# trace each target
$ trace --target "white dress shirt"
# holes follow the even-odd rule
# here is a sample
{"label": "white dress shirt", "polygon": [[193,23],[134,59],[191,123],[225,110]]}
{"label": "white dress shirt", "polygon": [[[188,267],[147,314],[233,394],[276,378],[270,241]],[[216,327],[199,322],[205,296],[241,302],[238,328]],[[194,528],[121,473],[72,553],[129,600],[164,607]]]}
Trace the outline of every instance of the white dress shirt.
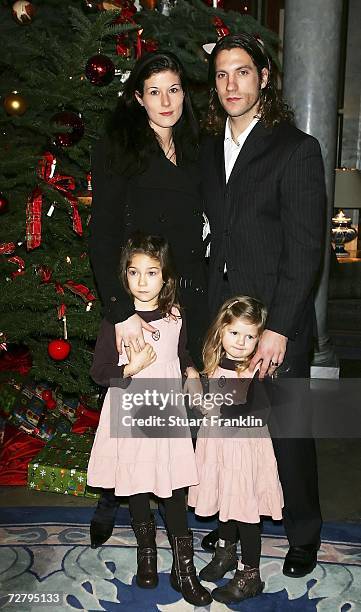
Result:
{"label": "white dress shirt", "polygon": [[[247,128],[239,135],[236,142],[233,140],[229,118],[227,118],[225,129],[224,144],[224,159],[225,167],[226,183],[228,183],[229,178],[239,154],[248,136],[252,130],[259,120],[258,118],[254,118]],[[224,272],[228,271],[227,270],[226,262],[224,265]]]}
{"label": "white dress shirt", "polygon": [[228,183],[229,178],[235,163],[240,152],[248,136],[252,130],[259,120],[258,118],[254,118],[247,128],[239,135],[236,143],[234,140],[233,141],[229,117],[226,122],[225,130],[224,143],[224,158],[225,164],[226,182]]}
{"label": "white dress shirt", "polygon": [[[224,141],[224,157],[226,180],[228,184],[229,177],[239,154],[244,143],[250,133],[259,120],[258,118],[254,118],[247,128],[238,136],[237,143],[233,140],[231,130],[229,119],[229,117],[226,122]],[[209,222],[205,214],[203,213],[204,220],[203,231],[203,241],[210,233],[210,227]],[[206,257],[210,257],[210,251],[211,243],[209,243],[206,252]],[[226,263],[224,267],[224,272],[226,272]]]}

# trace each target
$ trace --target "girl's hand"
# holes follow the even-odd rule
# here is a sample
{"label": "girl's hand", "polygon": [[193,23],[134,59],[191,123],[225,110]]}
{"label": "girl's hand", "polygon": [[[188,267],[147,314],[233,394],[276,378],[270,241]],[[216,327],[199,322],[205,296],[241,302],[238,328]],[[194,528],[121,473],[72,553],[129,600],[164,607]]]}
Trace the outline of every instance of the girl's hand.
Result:
{"label": "girl's hand", "polygon": [[146,322],[138,315],[134,314],[125,321],[115,324],[116,344],[118,352],[122,355],[122,345],[123,343],[129,361],[130,357],[129,347],[131,346],[135,352],[138,352],[144,348],[145,344],[143,333],[143,329],[144,329],[152,333],[157,330]]}
{"label": "girl's hand", "polygon": [[192,407],[194,397],[198,399],[197,403],[195,404],[199,405],[199,398],[203,396],[203,388],[200,379],[199,373],[196,369],[192,367],[188,367],[186,370],[187,377],[184,386],[183,393],[189,393],[190,399],[190,407]]}
{"label": "girl's hand", "polygon": [[130,354],[129,360],[129,364],[126,365],[124,369],[124,377],[132,376],[138,373],[156,361],[157,356],[153,348],[150,344],[146,343],[142,349],[137,352],[135,352],[131,344],[128,349]]}

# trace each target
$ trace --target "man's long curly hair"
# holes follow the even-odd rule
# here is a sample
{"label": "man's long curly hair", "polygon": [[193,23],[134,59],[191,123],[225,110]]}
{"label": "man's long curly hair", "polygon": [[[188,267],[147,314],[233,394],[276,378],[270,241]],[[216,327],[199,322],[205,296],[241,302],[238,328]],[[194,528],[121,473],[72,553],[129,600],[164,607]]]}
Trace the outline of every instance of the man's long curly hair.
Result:
{"label": "man's long curly hair", "polygon": [[[260,89],[259,108],[257,115],[265,127],[272,127],[282,121],[293,122],[294,118],[293,112],[288,105],[284,102],[277,89],[271,61],[264,49],[261,41],[252,34],[244,33],[240,33],[236,35],[229,35],[222,38],[216,43],[209,60],[209,83],[211,88],[208,112],[204,126],[207,132],[218,134],[222,133],[227,118],[227,114],[219,102],[215,84],[215,63],[217,55],[222,51],[237,48],[243,49],[251,58],[258,72]],[[268,72],[268,80],[265,87],[261,88],[262,71],[265,67]]]}

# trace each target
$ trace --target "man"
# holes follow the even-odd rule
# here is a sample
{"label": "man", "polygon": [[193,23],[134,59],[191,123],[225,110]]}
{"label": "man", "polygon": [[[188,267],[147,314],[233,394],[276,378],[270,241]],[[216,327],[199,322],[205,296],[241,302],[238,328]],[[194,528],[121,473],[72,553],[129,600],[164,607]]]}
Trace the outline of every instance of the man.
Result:
{"label": "man", "polygon": [[[209,273],[209,293],[213,315],[228,296],[243,294],[260,299],[268,308],[267,326],[250,367],[261,362],[260,378],[273,374],[304,378],[309,377],[310,355],[312,348],[314,315],[313,290],[320,265],[324,231],[325,191],[322,159],[318,142],[292,125],[292,113],[279,97],[272,78],[270,62],[260,41],[247,33],[220,38],[210,57],[210,81],[212,89],[207,126],[217,135],[205,141],[202,153],[202,173],[206,213],[210,222],[211,242]],[[313,439],[293,439],[284,436],[273,440],[285,500],[284,523],[290,546],[283,567],[284,574],[293,577],[304,576],[313,570],[316,564],[322,519],[319,505],[315,446]],[[226,567],[226,553],[216,546],[215,562],[219,567],[219,575]],[[211,547],[218,536],[214,531],[204,539],[204,548]],[[300,415],[303,408],[293,403],[293,408]]]}

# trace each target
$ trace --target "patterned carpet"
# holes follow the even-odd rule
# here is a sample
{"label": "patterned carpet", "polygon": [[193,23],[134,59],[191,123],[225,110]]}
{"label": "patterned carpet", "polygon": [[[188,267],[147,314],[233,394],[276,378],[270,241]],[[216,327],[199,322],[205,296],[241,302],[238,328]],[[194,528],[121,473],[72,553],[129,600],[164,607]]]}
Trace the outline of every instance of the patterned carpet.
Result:
{"label": "patterned carpet", "polygon": [[[158,589],[142,590],[135,585],[136,550],[133,533],[129,527],[129,514],[124,508],[119,511],[117,524],[112,537],[101,549],[93,550],[89,547],[88,527],[93,510],[89,508],[35,508],[1,508],[0,533],[0,609],[37,612],[48,610],[53,612],[81,610],[85,611],[178,612],[195,610],[169,586],[169,575],[172,559],[168,541],[159,515],[157,537],[160,578]],[[289,579],[282,575],[282,564],[287,544],[281,525],[264,522],[261,573],[266,585],[265,592],[255,599],[231,608],[235,610],[264,612],[299,611],[336,612],[361,611],[361,536],[359,524],[328,524],[324,527],[318,565],[312,574],[302,579]],[[190,521],[195,537],[195,561],[198,571],[211,558],[201,549],[200,542],[205,532],[213,527],[214,523],[197,521],[190,513]],[[61,603],[43,604],[28,601],[8,604],[8,593],[36,593],[41,595],[61,593]],[[228,610],[226,606],[214,601],[210,607],[196,609],[217,612]],[[212,584],[204,583],[206,587],[213,588]]]}

